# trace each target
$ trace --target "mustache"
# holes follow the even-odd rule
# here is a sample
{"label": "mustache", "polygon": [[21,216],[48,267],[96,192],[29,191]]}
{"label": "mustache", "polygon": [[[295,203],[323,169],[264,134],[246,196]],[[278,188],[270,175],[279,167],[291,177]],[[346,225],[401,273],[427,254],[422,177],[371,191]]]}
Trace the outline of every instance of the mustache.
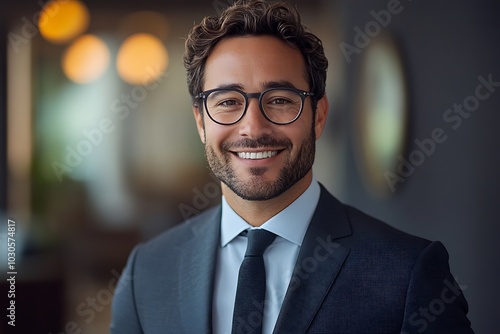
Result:
{"label": "mustache", "polygon": [[268,136],[263,136],[256,139],[244,138],[240,140],[233,142],[223,142],[221,147],[225,150],[229,150],[247,148],[255,149],[259,148],[274,147],[283,147],[287,149],[291,148],[292,144],[291,140],[287,139],[279,139]]}

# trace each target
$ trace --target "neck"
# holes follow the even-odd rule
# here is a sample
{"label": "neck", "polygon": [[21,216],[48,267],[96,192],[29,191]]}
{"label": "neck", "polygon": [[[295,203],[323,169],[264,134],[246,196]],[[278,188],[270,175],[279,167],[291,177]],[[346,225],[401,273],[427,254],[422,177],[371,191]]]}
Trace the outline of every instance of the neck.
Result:
{"label": "neck", "polygon": [[312,171],[309,171],[304,177],[282,194],[274,198],[263,201],[254,201],[246,200],[238,196],[223,183],[221,187],[227,202],[236,213],[252,226],[260,226],[268,220],[283,210],[298,198],[310,186],[312,179]]}

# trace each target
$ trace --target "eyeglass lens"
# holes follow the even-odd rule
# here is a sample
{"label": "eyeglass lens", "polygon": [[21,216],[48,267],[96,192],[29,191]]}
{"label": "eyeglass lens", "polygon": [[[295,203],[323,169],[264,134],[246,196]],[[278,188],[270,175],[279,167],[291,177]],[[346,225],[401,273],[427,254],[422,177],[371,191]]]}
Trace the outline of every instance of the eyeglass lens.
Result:
{"label": "eyeglass lens", "polygon": [[[277,123],[285,123],[293,121],[301,111],[302,105],[302,99],[298,92],[287,90],[277,90],[268,90],[261,98],[261,107],[270,120]],[[218,122],[230,124],[239,120],[245,111],[246,103],[245,96],[239,92],[234,90],[220,90],[213,92],[207,96],[206,101],[207,110],[211,117]]]}

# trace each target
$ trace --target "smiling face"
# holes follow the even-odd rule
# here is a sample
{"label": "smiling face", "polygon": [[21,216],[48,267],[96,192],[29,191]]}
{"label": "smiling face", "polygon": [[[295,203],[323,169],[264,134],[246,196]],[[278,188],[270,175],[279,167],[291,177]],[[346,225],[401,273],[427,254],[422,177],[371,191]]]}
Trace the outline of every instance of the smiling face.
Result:
{"label": "smiling face", "polygon": [[[200,137],[205,144],[205,151],[210,168],[232,193],[246,200],[267,200],[277,197],[292,188],[301,193],[305,190],[310,182],[315,152],[315,141],[322,132],[328,109],[328,104],[325,97],[319,100],[315,118],[313,112],[310,96],[304,102],[302,114],[295,122],[285,125],[276,125],[267,120],[261,112],[256,98],[250,98],[246,113],[240,121],[232,125],[221,125],[214,122],[205,114],[204,119],[196,108],[194,112]],[[292,86],[303,91],[309,91],[310,87],[307,80],[304,60],[300,51],[272,36],[246,36],[222,39],[216,46],[206,61],[203,90],[227,87],[238,88],[247,93],[260,92],[268,88]],[[232,195],[223,187],[225,196]]]}

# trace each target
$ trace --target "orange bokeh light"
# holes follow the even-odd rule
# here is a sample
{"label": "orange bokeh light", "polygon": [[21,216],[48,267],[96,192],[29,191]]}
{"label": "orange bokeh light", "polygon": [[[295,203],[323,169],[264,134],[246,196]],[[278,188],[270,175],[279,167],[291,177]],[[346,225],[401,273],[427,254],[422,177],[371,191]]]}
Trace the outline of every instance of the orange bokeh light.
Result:
{"label": "orange bokeh light", "polygon": [[62,64],[64,72],[69,79],[77,83],[83,84],[88,83],[97,79],[104,73],[108,66],[110,61],[110,53],[106,44],[99,37],[92,35],[84,35],[77,39],[74,43],[69,46],[64,55]]}
{"label": "orange bokeh light", "polygon": [[150,34],[143,33],[139,33],[131,36],[125,40],[118,51],[117,60],[117,70],[121,78],[127,83],[135,85],[145,85],[150,83],[157,78],[151,73],[157,73],[158,75],[166,70],[169,58],[168,53],[163,43],[156,37]]}
{"label": "orange bokeh light", "polygon": [[53,43],[59,44],[63,44],[71,40],[85,32],[89,25],[90,15],[86,5],[79,1],[48,1],[43,8],[38,24],[41,35],[47,40]]}

